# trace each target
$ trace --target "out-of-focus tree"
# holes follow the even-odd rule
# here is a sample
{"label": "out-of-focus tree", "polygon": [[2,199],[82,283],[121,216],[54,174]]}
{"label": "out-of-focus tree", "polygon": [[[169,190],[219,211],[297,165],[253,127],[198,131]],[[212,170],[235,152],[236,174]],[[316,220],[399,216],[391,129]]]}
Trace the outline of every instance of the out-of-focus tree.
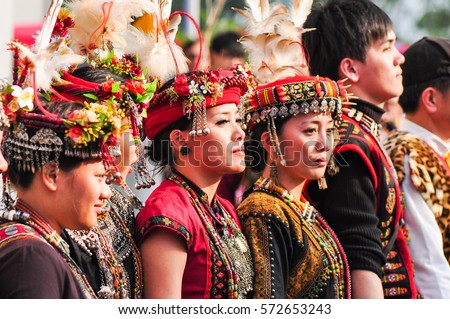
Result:
{"label": "out-of-focus tree", "polygon": [[[205,44],[208,46],[215,33],[239,29],[242,27],[238,20],[236,19],[236,15],[232,8],[235,7],[243,8],[245,4],[245,0],[203,0],[199,1],[201,5],[200,14],[200,21],[197,21],[201,29]],[[190,0],[186,0],[184,1],[174,1],[172,11],[181,10],[186,10],[186,1]],[[181,32],[179,37],[183,40],[186,40],[187,36]]]}
{"label": "out-of-focus tree", "polygon": [[[388,13],[392,20],[398,37],[401,42],[410,43],[415,41],[424,35],[428,35],[450,37],[450,9],[449,0],[372,0],[379,6]],[[243,23],[241,17],[232,10],[231,7],[245,8],[245,0],[201,0],[201,14],[200,25],[207,41],[216,33],[231,30],[235,30],[241,28]],[[185,1],[191,0],[185,0],[183,1],[174,1],[173,6],[174,10],[183,10]],[[283,2],[289,5],[293,0],[276,0],[279,2]],[[314,4],[326,2],[328,0],[314,0]]]}
{"label": "out-of-focus tree", "polygon": [[402,29],[400,34],[405,38],[413,39],[415,31],[418,31],[423,35],[450,37],[450,5],[448,0],[418,0],[414,1],[408,0],[374,0],[374,2],[386,11],[393,19],[396,25],[405,25],[404,22],[410,20],[414,20],[410,22],[411,30],[406,29]]}

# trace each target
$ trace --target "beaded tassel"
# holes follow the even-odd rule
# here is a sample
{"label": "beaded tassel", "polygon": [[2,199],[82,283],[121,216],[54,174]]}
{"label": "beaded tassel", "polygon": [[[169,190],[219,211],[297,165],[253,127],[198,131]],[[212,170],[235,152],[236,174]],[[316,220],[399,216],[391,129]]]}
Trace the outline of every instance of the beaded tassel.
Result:
{"label": "beaded tassel", "polygon": [[138,111],[138,107],[129,94],[127,94],[127,100],[129,107],[129,120],[131,125],[134,145],[136,146],[136,149],[138,160],[135,164],[132,165],[134,169],[136,181],[135,188],[138,190],[143,188],[147,189],[154,185],[155,185],[155,181],[150,175],[146,166],[145,161],[144,147],[140,137],[139,129],[142,125],[142,119]]}
{"label": "beaded tassel", "polygon": [[139,138],[134,138],[138,160],[134,165],[133,163],[134,169],[136,182],[135,187],[137,190],[142,189],[146,189],[150,188],[155,185],[155,180],[151,177],[149,172],[145,164],[145,160],[144,147],[142,143]]}
{"label": "beaded tassel", "polygon": [[124,191],[131,204],[137,209],[142,209],[144,204],[140,201],[126,183],[124,179],[121,175],[116,165],[115,164],[114,159],[109,152],[109,148],[106,142],[102,147],[102,157],[105,169],[109,174],[105,182],[109,185],[115,182],[119,184]]}

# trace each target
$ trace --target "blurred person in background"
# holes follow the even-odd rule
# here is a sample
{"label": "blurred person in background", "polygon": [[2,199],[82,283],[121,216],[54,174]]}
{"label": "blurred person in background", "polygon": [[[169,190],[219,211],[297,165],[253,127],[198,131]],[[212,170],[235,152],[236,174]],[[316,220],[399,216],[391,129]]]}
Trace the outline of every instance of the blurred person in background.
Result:
{"label": "blurred person in background", "polygon": [[352,298],[417,298],[411,259],[406,240],[407,232],[403,218],[402,196],[393,166],[380,144],[380,122],[383,111],[382,107],[386,101],[401,94],[403,90],[401,65],[405,59],[395,46],[396,37],[391,18],[370,0],[331,0],[312,9],[304,26],[315,30],[303,34],[303,43],[309,58],[311,73],[329,77],[334,80],[347,79],[347,91],[358,98],[353,105],[345,105],[343,109],[343,121],[339,128],[340,142],[334,152],[339,168],[332,174],[326,173],[327,188],[322,188],[316,183],[308,182],[307,195],[311,202],[324,216],[330,226],[336,233],[347,255],[352,277]]}
{"label": "blurred person in background", "polygon": [[230,31],[223,33],[217,34],[212,40],[210,45],[210,49],[211,69],[223,69],[225,70],[230,68],[237,64],[243,64],[245,61],[245,52],[243,48],[241,43],[237,41],[242,37],[239,33],[234,31]]}
{"label": "blurred person in background", "polygon": [[[188,41],[183,47],[184,53],[188,59],[188,66],[190,71],[193,71],[197,63],[200,53],[200,49],[201,45],[199,39]],[[208,48],[203,45],[200,60],[198,64],[196,69],[203,70],[209,67],[211,63],[210,60],[210,56]]]}
{"label": "blurred person in background", "polygon": [[405,198],[405,220],[409,230],[410,239],[409,246],[414,266],[415,280],[420,295],[425,298],[450,298],[450,142],[450,38],[424,37],[409,47],[405,52],[405,62],[402,66],[404,91],[399,100],[401,106],[406,114],[399,128],[388,135],[384,145],[393,161]]}

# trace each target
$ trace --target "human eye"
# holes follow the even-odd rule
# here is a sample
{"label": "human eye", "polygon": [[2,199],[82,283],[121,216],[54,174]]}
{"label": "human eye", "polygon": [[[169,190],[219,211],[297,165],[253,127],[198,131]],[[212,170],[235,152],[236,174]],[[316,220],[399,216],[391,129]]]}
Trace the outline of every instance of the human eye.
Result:
{"label": "human eye", "polygon": [[95,174],[95,177],[99,179],[100,181],[104,181],[102,180],[106,179],[107,175],[106,172],[103,172]]}
{"label": "human eye", "polygon": [[313,134],[317,132],[317,129],[312,127],[310,127],[303,130],[303,132],[307,134]]}
{"label": "human eye", "polygon": [[217,120],[216,125],[224,125],[230,122],[228,121],[230,120],[224,119],[222,119],[218,121]]}
{"label": "human eye", "polygon": [[385,43],[383,47],[383,51],[390,51],[395,45],[394,41],[389,41]]}

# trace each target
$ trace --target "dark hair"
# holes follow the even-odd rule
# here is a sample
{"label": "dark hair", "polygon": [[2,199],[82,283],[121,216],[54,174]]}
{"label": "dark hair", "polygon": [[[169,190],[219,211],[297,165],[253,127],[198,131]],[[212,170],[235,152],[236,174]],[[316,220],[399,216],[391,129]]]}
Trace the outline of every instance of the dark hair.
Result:
{"label": "dark hair", "polygon": [[[182,131],[187,130],[192,122],[187,116],[184,116],[179,119],[167,127],[162,130],[156,135],[152,141],[150,146],[148,146],[146,154],[149,159],[154,163],[157,169],[163,169],[168,165],[172,167],[174,163],[174,159],[173,152],[170,139],[170,134],[173,130],[177,129]],[[158,90],[158,92],[162,92],[168,88],[173,84],[175,79],[171,79],[163,84]],[[188,76],[196,72],[189,72],[185,74]]]}
{"label": "dark hair", "polygon": [[213,39],[210,46],[210,51],[229,57],[245,57],[245,51],[242,45],[238,40],[240,39],[240,35],[238,33],[230,31],[216,35]]}
{"label": "dark hair", "polygon": [[188,129],[192,121],[187,118],[187,115],[182,117],[164,129],[159,133],[155,137],[150,146],[148,147],[147,156],[155,165],[158,168],[163,168],[168,165],[172,167],[174,164],[174,159],[173,152],[170,139],[170,134],[173,130],[177,129],[183,131]]}
{"label": "dark hair", "polygon": [[108,78],[112,78],[115,81],[120,81],[123,85],[125,82],[124,78],[114,73],[107,69],[99,67],[100,68],[94,68],[88,64],[84,63],[78,66],[72,73],[73,76],[80,78],[87,81],[99,84],[105,82]]}
{"label": "dark hair", "polygon": [[392,27],[392,21],[386,13],[369,0],[331,0],[325,4],[314,6],[303,27],[316,29],[302,34],[302,40],[310,65],[311,74],[325,76],[335,80],[339,80],[339,64],[346,57],[358,60],[364,62],[366,57],[367,50],[373,42],[385,36]]}
{"label": "dark hair", "polygon": [[414,113],[418,110],[420,97],[425,89],[429,87],[432,87],[441,92],[446,93],[450,88],[450,77],[446,76],[447,77],[441,77],[427,82],[409,86],[407,87],[399,98],[399,103],[406,114],[410,114]]}
{"label": "dark hair", "polygon": [[[267,163],[267,152],[263,146],[261,142],[261,137],[264,132],[268,131],[268,126],[267,121],[261,121],[252,128],[252,132],[248,136],[245,142],[246,160],[247,169],[248,168],[255,172],[261,172],[265,167]],[[279,136],[282,132],[284,125],[291,117],[283,118],[279,117],[275,119],[276,132]]]}
{"label": "dark hair", "polygon": [[[7,173],[12,183],[25,189],[29,188],[37,172],[25,172],[18,167],[18,163],[14,161],[13,156],[7,156],[11,152],[6,148],[6,142],[3,145],[3,150],[8,162],[8,169]],[[83,108],[83,104],[74,102],[57,102],[52,101],[43,105],[48,112],[54,113],[63,118],[67,118],[72,112]],[[84,159],[77,157],[71,157],[67,156],[62,153],[57,160],[58,160],[59,168],[64,171],[67,172],[79,166],[84,161],[90,158]],[[40,128],[27,127],[27,132],[29,136],[34,136]],[[64,129],[57,132],[60,138],[64,141]],[[57,159],[51,155],[47,162]],[[11,132],[7,133],[11,135]]]}

